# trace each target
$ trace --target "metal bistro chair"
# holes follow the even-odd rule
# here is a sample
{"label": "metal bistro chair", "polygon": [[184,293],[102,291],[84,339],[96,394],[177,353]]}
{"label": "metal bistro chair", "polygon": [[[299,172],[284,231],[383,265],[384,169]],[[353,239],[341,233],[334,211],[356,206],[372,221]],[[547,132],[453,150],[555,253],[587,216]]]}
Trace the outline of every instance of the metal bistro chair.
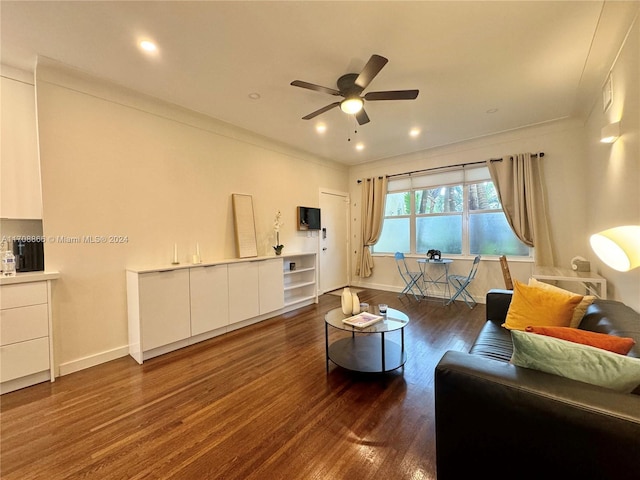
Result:
{"label": "metal bistro chair", "polygon": [[451,298],[447,304],[449,305],[460,295],[469,308],[473,308],[477,303],[470,294],[467,289],[468,285],[475,279],[481,256],[477,255],[474,259],[471,269],[468,276],[460,275],[449,275],[449,280],[456,290],[455,294]]}
{"label": "metal bistro chair", "polygon": [[422,271],[410,271],[407,265],[404,254],[396,251],[395,256],[396,263],[401,277],[405,283],[405,286],[400,295],[412,294],[417,301],[421,301],[415,290],[416,288],[422,298],[424,294],[418,283],[422,276]]}

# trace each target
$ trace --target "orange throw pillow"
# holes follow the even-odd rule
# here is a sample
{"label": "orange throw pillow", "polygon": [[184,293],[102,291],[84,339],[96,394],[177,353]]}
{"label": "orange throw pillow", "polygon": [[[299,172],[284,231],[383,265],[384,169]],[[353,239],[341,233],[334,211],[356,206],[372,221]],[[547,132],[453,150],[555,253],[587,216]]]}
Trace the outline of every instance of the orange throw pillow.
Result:
{"label": "orange throw pillow", "polygon": [[545,326],[569,326],[576,306],[581,302],[584,296],[565,291],[554,291],[527,285],[516,280],[514,284],[513,296],[507,314],[505,321],[502,326],[508,329],[519,330],[525,330],[528,325]]}
{"label": "orange throw pillow", "polygon": [[577,328],[560,327],[528,326],[525,331],[557,338],[602,349],[623,355],[627,355],[635,343],[634,339],[627,337],[621,337],[600,333],[576,329]]}

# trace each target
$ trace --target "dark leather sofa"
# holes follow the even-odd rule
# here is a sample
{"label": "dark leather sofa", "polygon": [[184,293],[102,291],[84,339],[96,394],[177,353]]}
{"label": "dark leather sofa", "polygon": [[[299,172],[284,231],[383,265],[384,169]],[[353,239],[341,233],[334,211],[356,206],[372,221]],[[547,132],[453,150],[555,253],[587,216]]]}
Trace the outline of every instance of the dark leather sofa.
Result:
{"label": "dark leather sofa", "polygon": [[[492,290],[487,294],[486,309],[487,320],[469,353],[447,351],[435,369],[436,446],[438,480],[474,478],[509,479],[544,479],[548,478],[587,479],[640,479],[640,389],[628,394],[509,364],[512,348],[510,332],[501,326],[505,319],[512,293],[507,290]],[[620,302],[597,300],[589,308],[579,327],[586,330],[635,338],[636,344],[628,355],[640,358],[640,315]]]}

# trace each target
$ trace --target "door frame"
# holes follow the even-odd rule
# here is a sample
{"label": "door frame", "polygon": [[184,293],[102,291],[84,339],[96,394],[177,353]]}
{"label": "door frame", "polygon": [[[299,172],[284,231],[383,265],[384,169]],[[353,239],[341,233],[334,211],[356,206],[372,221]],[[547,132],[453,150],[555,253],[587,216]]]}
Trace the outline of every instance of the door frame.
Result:
{"label": "door frame", "polygon": [[[345,197],[346,225],[346,236],[347,236],[345,244],[347,264],[347,285],[351,284],[352,271],[351,268],[351,257],[350,253],[352,244],[351,237],[350,206],[351,208],[350,196],[349,192],[342,191],[328,188],[320,187],[319,190],[319,205],[321,202],[322,194],[326,194]],[[320,294],[326,293],[322,288],[322,251],[321,253],[322,243],[321,239],[322,231],[321,229],[318,236],[318,268],[319,274],[318,283],[319,287],[318,289]]]}

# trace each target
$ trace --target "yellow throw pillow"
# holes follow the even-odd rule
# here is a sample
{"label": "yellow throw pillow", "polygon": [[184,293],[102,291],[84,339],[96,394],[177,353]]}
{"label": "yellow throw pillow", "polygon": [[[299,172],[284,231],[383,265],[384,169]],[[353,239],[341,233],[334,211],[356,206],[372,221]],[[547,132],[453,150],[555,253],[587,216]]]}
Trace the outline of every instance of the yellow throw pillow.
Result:
{"label": "yellow throw pillow", "polygon": [[512,299],[505,321],[502,326],[511,330],[525,330],[527,326],[569,326],[576,308],[584,296],[566,292],[558,292],[528,285],[516,281],[514,283],[514,290]]}
{"label": "yellow throw pillow", "polygon": [[[582,300],[575,309],[570,323],[569,327],[576,328],[580,325],[581,321],[585,314],[588,307],[592,304],[596,297],[591,295],[585,295]],[[529,286],[535,286],[549,290],[563,292],[572,294],[574,293],[558,287],[544,282],[541,282],[533,278],[529,278]]]}

